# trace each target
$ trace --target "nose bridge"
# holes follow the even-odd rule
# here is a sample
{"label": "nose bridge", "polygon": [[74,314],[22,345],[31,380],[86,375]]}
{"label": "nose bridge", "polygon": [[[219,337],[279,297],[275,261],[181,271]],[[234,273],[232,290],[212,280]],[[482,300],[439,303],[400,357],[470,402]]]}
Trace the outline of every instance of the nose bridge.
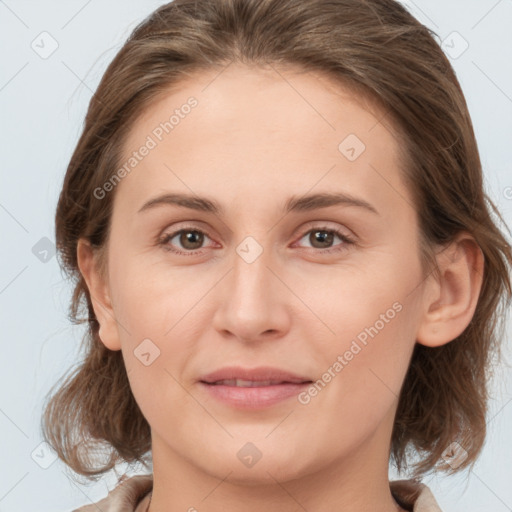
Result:
{"label": "nose bridge", "polygon": [[237,302],[239,306],[238,311],[243,314],[246,308],[256,307],[261,308],[268,303],[268,295],[273,286],[270,282],[271,273],[267,266],[271,266],[272,255],[267,247],[265,247],[252,236],[248,236],[235,248],[236,254],[233,259],[233,270],[231,278],[231,292],[233,297]]}
{"label": "nose bridge", "polygon": [[231,277],[231,292],[246,304],[255,301],[261,300],[262,296],[271,284],[269,278],[271,273],[267,266],[271,266],[275,256],[271,250],[274,231],[267,229],[268,221],[264,212],[259,210],[259,206],[251,204],[250,199],[245,208],[239,207],[239,211],[249,211],[254,212],[246,218],[243,212],[239,217],[239,224],[242,228],[237,234],[240,241],[233,247],[235,252],[232,259],[233,269]]}

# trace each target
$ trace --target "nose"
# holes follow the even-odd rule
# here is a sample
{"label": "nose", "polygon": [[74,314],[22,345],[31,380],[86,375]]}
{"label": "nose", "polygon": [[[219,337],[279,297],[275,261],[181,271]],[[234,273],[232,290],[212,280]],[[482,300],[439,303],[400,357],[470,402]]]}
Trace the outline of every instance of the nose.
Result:
{"label": "nose", "polygon": [[[218,297],[218,304],[213,321],[214,327],[223,337],[236,339],[248,343],[278,338],[283,336],[290,328],[290,306],[291,294],[283,283],[279,268],[269,251],[265,249],[254,260],[242,251],[234,253],[232,269],[219,284]],[[256,249],[252,246],[251,251]]]}

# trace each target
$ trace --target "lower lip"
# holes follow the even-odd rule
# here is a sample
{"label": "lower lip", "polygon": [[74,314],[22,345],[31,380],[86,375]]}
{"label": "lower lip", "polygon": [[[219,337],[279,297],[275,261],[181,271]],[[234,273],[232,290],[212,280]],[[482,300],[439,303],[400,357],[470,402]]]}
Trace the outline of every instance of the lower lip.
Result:
{"label": "lower lip", "polygon": [[288,383],[256,387],[241,387],[224,385],[208,384],[204,382],[200,382],[201,387],[208,393],[215,398],[233,407],[241,409],[259,409],[268,407],[295,396],[312,384],[310,383],[302,383],[298,384]]}

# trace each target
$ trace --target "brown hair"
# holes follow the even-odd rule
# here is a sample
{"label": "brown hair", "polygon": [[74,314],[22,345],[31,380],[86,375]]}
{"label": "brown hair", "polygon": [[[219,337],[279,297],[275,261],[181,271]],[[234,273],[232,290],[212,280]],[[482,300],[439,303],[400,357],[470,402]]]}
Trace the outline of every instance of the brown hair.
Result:
{"label": "brown hair", "polygon": [[[483,189],[481,163],[467,106],[455,73],[430,30],[417,21],[404,7],[392,0],[177,0],[161,7],[139,24],[110,64],[90,102],[83,131],[68,166],[56,212],[56,238],[60,263],[75,284],[69,315],[75,323],[87,322],[84,359],[46,404],[42,421],[43,436],[65,463],[75,471],[92,479],[122,462],[141,462],[151,449],[150,428],[133,397],[120,351],[109,351],[98,338],[98,325],[86,284],[77,267],[77,240],[83,236],[99,251],[106,247],[114,192],[99,200],[94,194],[118,169],[127,132],[144,110],[181,80],[200,70],[219,70],[233,62],[263,67],[271,64],[324,73],[342,85],[374,99],[389,115],[403,144],[402,172],[414,198],[421,231],[421,257],[435,269],[432,247],[451,241],[461,231],[469,232],[482,250],[485,264],[482,288],[473,319],[464,332],[452,342],[434,349],[416,344],[402,388],[389,451],[399,470],[409,467],[413,457],[420,457],[414,467],[416,477],[434,468],[451,441],[458,441],[469,454],[459,470],[475,463],[485,440],[488,391],[493,355],[501,355],[499,343],[505,295],[509,301],[512,292],[508,267],[512,262],[512,250],[490,214],[504,221]],[[96,465],[92,453],[101,446],[108,447],[109,460]],[[439,468],[451,471],[445,463]]]}

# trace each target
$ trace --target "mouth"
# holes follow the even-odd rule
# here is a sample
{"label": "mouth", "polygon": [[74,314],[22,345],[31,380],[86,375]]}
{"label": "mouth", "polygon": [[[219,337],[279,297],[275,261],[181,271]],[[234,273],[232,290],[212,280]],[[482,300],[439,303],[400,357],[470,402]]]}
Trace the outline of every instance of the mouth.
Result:
{"label": "mouth", "polygon": [[199,383],[204,392],[221,403],[237,409],[261,409],[275,405],[295,396],[312,383],[312,380],[283,370],[268,367],[264,368],[246,369],[238,367],[229,367],[214,372],[202,378]]}

